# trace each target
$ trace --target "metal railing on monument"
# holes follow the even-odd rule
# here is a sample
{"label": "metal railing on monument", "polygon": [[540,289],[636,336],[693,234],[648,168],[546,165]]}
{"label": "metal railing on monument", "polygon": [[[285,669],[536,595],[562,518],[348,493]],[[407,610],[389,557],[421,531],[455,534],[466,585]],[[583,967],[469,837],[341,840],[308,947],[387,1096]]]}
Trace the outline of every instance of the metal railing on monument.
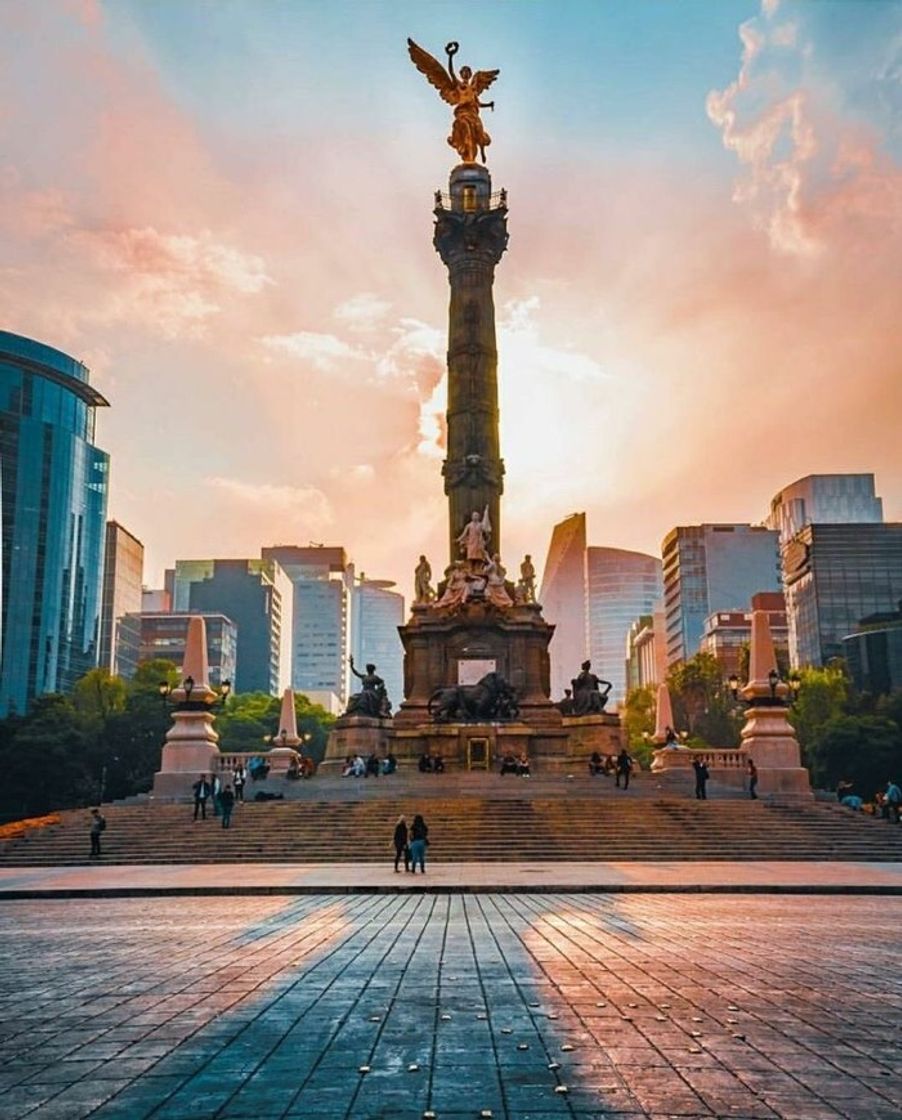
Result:
{"label": "metal railing on monument", "polygon": [[434,196],[436,210],[454,210],[468,212],[478,212],[486,210],[506,210],[508,206],[507,189],[502,189],[493,193],[489,196],[488,205],[481,205],[478,199],[468,203],[466,198],[462,199],[455,206],[455,201],[448,192],[436,190]]}

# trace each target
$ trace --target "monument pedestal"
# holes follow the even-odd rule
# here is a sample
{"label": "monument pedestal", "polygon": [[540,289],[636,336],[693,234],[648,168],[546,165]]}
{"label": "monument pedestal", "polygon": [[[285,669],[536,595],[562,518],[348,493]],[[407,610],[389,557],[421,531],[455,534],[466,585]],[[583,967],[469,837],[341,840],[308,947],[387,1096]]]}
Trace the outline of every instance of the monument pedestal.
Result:
{"label": "monument pedestal", "polygon": [[155,774],[152,794],[155,800],[181,800],[191,796],[194,783],[203,775],[211,776],[218,767],[218,736],[213,727],[213,716],[205,706],[202,710],[179,710],[174,713],[174,725],[167,734],[162,753],[160,771]]}
{"label": "monument pedestal", "polygon": [[800,749],[794,729],[787,719],[789,710],[785,702],[789,692],[788,686],[779,679],[768,617],[766,611],[756,610],[752,615],[749,680],[740,692],[749,704],[740,738],[758,771],[758,794],[772,799],[813,800],[808,771],[801,766]]}
{"label": "monument pedestal", "polygon": [[365,758],[374,752],[382,756],[394,749],[392,732],[394,720],[355,715],[346,715],[339,718],[330,730],[324,759],[319,768],[328,770],[335,767],[343,767],[348,755],[360,755]]}
{"label": "monument pedestal", "polygon": [[788,708],[779,702],[766,706],[755,705],[749,708],[741,735],[742,744],[758,770],[758,795],[777,799],[813,799],[808,770],[801,766],[799,745],[796,739],[794,730],[787,720]]}
{"label": "monument pedestal", "polygon": [[500,610],[485,601],[471,601],[453,612],[431,605],[414,605],[410,621],[399,629],[405,652],[405,698],[394,720],[397,729],[430,723],[429,701],[437,689],[463,684],[475,684],[488,673],[496,672],[516,691],[521,720],[533,727],[560,727],[560,713],[550,700],[550,666],[548,646],[555,628],[543,620],[539,604],[519,604]]}

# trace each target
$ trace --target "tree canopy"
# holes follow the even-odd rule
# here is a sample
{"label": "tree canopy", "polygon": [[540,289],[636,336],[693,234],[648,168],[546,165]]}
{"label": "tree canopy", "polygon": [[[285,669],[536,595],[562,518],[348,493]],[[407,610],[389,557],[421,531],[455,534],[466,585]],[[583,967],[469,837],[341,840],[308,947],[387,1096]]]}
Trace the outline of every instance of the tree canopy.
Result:
{"label": "tree canopy", "polygon": [[[178,684],[177,666],[168,660],[156,659],[141,663],[132,679],[124,680],[101,669],[92,669],[75,683],[70,695],[50,694],[35,699],[27,716],[12,716],[0,722],[0,819],[13,819],[130,796],[149,790],[159,766],[165,735],[171,724],[171,710],[160,693],[160,683]],[[262,751],[268,748],[266,738],[279,735],[280,700],[262,692],[230,696],[223,707],[215,710],[221,750]],[[328,731],[335,718],[301,694],[295,698],[299,734],[306,737],[303,751],[319,761],[323,758]]]}

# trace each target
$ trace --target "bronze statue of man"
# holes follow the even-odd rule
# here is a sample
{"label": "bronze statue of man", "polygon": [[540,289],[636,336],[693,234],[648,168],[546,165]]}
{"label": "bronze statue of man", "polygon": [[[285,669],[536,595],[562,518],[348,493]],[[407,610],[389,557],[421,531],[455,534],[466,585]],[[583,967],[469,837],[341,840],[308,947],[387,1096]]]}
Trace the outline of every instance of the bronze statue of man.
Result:
{"label": "bronze statue of man", "polygon": [[439,92],[443,100],[454,106],[454,120],[451,133],[446,142],[457,151],[463,163],[475,163],[478,151],[484,164],[486,160],[485,150],[492,141],[481,121],[479,110],[484,107],[494,110],[494,102],[482,103],[478,98],[497,78],[499,70],[478,71],[474,74],[468,66],[462,66],[458,75],[454,73],[453,58],[460,46],[455,42],[448,43],[445,49],[448,59],[447,70],[430,54],[408,37],[409,56],[416,67]]}

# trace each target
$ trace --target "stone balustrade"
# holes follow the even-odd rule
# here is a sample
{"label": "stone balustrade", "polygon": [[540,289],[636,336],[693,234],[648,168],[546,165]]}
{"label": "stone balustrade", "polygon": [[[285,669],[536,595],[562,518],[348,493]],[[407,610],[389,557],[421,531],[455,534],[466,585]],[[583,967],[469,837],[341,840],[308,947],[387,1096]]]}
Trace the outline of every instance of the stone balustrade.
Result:
{"label": "stone balustrade", "polygon": [[696,759],[700,759],[715,777],[715,771],[746,772],[749,754],[745,748],[709,748],[705,749],[680,747],[678,748],[668,747],[655,750],[651,771],[658,772],[673,770],[689,770]]}
{"label": "stone balustrade", "polygon": [[[246,768],[250,760],[254,758],[261,758],[269,763],[268,751],[260,750],[261,751],[227,752],[220,752],[214,761],[215,770],[221,773],[227,773],[233,770],[240,764]],[[299,761],[301,756],[293,750],[294,760]]]}

